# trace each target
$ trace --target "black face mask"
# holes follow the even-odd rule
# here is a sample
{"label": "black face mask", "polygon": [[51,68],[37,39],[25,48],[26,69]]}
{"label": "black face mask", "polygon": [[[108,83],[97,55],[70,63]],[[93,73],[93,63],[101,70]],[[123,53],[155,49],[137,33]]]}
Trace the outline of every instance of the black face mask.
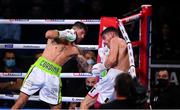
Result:
{"label": "black face mask", "polygon": [[89,91],[91,90],[93,86],[90,86],[86,85],[86,90]]}
{"label": "black face mask", "polygon": [[158,79],[158,85],[157,86],[162,88],[167,86],[168,84],[168,79]]}

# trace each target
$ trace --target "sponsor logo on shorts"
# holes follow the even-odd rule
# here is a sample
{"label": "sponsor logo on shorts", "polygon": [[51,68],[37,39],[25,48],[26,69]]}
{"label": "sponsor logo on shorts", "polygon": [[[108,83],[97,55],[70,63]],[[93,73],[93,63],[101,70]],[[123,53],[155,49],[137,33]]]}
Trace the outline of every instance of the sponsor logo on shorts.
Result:
{"label": "sponsor logo on shorts", "polygon": [[42,65],[42,67],[47,69],[48,70],[53,72],[58,73],[59,70],[60,69],[47,62],[43,60],[40,64],[41,67]]}
{"label": "sponsor logo on shorts", "polygon": [[53,100],[57,100],[58,98],[56,94],[57,94],[57,88],[52,88],[51,90],[47,89],[46,90],[45,94],[47,98],[49,98]]}

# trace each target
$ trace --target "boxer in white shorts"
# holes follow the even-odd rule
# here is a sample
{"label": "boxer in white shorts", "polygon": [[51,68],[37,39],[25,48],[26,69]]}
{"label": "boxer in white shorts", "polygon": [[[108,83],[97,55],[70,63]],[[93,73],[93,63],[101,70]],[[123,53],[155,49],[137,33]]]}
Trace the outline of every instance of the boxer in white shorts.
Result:
{"label": "boxer in white shorts", "polygon": [[22,86],[20,90],[22,92],[30,96],[37,92],[39,90],[40,90],[39,93],[40,100],[44,101],[45,102],[50,104],[55,105],[61,102],[61,85],[62,87],[60,76],[59,78],[62,68],[62,67],[52,62],[47,60],[46,58],[42,57],[40,57],[31,67],[28,72],[25,78]]}
{"label": "boxer in white shorts", "polygon": [[105,103],[113,100],[115,96],[114,95],[114,82],[116,81],[114,81],[117,75],[121,73],[122,73],[124,72],[117,69],[112,68],[110,69],[109,70],[106,76],[103,77],[102,80],[99,81],[88,93],[89,96],[93,98],[94,97],[97,95],[98,95],[97,99],[97,103]]}
{"label": "boxer in white shorts", "polygon": [[105,62],[103,63],[99,63],[95,64],[92,68],[92,73],[96,75],[102,73],[107,70],[107,75],[106,75],[90,90],[88,94],[82,102],[80,108],[83,109],[87,109],[91,106],[95,104],[96,105],[95,108],[97,108],[101,105],[99,104],[103,104],[114,99],[114,81],[117,75],[122,73],[123,72],[128,73],[129,67],[129,59],[127,47],[125,40],[122,38],[120,38],[119,31],[113,27],[107,27],[101,34],[102,38],[104,39],[104,43],[109,49],[109,53],[105,59]]}
{"label": "boxer in white shorts", "polygon": [[19,97],[16,102],[12,107],[12,109],[17,109],[21,108],[25,105],[28,100],[29,97],[39,90],[39,94],[40,100],[41,100],[48,103],[49,104],[51,109],[60,109],[61,107],[61,97],[62,99],[61,92],[61,85],[60,75],[62,68],[62,67],[71,57],[76,56],[78,62],[81,67],[84,67],[84,69],[88,69],[88,65],[84,57],[84,60],[81,54],[79,56],[80,52],[79,48],[75,45],[75,41],[77,43],[81,41],[84,37],[86,33],[87,29],[87,28],[84,23],[80,22],[75,22],[72,28],[73,29],[67,29],[62,31],[54,30],[48,30],[44,36],[48,39],[46,47],[43,52],[41,57],[32,65],[27,74],[24,80]]}

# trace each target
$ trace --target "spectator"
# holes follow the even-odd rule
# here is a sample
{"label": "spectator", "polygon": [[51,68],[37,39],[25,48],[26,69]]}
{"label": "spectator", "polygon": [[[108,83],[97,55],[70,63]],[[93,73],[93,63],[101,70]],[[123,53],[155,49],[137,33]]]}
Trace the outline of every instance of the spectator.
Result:
{"label": "spectator", "polygon": [[105,104],[102,104],[100,107],[100,109],[131,109],[129,108],[133,109],[137,107],[136,106],[135,101],[130,98],[133,97],[134,91],[134,86],[132,77],[127,73],[122,73],[118,75],[115,80],[115,87],[114,85],[116,95],[116,99],[112,101]]}
{"label": "spectator", "polygon": [[75,3],[77,3],[73,0],[63,0],[63,12],[62,17],[66,18],[70,18],[75,17],[76,11],[77,11],[75,7]]}
{"label": "spectator", "polygon": [[31,0],[31,4],[34,5],[44,5],[44,2],[46,1],[42,0]]}
{"label": "spectator", "polygon": [[[6,73],[17,72],[21,72],[21,69],[18,68],[16,63],[16,59],[17,60],[14,52],[12,51],[6,51],[3,56],[3,64],[4,64],[2,68],[1,67],[1,71]],[[1,79],[0,89],[9,89],[10,91],[14,91],[12,90],[16,91],[19,90],[19,89],[21,86],[22,79],[17,79],[13,80],[15,79],[11,79],[7,78],[9,79],[4,78],[4,79],[5,80]]]}
{"label": "spectator", "polygon": [[9,6],[13,4],[13,0],[1,0],[0,3],[2,7]]}
{"label": "spectator", "polygon": [[90,51],[85,51],[84,57],[87,59],[87,63],[90,65],[94,65],[96,60],[96,57],[94,52],[89,50]]}
{"label": "spectator", "polygon": [[[80,97],[84,97],[93,86],[97,83],[98,79],[95,77],[89,77],[91,78],[86,78],[85,81],[83,80],[85,82],[78,83],[84,86],[82,86],[72,94],[75,98],[75,96],[78,97],[76,96]],[[93,65],[95,63],[96,59],[95,53],[93,51],[89,50],[88,51],[84,51],[84,55],[83,55],[89,65]],[[75,107],[79,107],[80,105],[80,103],[72,102],[74,103],[70,103],[69,108],[70,109],[75,109]],[[78,66],[79,68],[79,72],[86,72],[84,71],[80,68],[80,66]],[[76,80],[77,82],[77,79]]]}
{"label": "spectator", "polygon": [[[96,57],[94,52],[90,50],[84,52],[84,57],[87,61],[87,62],[91,67],[95,64],[96,60]],[[85,72],[80,68],[79,68],[79,72]],[[79,65],[79,67],[80,67],[80,66]]]}
{"label": "spectator", "polygon": [[44,10],[42,6],[36,5],[34,7],[33,5],[29,11],[29,14],[27,16],[29,15],[29,18],[36,19],[40,19],[44,18]]}
{"label": "spectator", "polygon": [[[85,83],[86,84],[82,84],[82,85],[74,94],[74,96],[79,97],[85,97],[86,95],[91,89],[98,81],[97,77],[88,77],[90,78],[86,78]],[[69,106],[69,109],[75,109],[75,108],[80,106],[80,103],[76,102],[71,102]]]}
{"label": "spectator", "polygon": [[[18,94],[23,81],[23,79],[17,78],[18,79],[13,78],[9,79],[11,78],[1,78],[0,81],[0,93],[3,94]],[[9,73],[14,72],[21,72],[21,69],[18,68],[16,62],[17,60],[14,52],[12,51],[7,51],[5,52],[4,52],[3,56],[2,60],[3,58],[3,65],[1,69],[1,72]],[[2,107],[9,107],[13,105],[14,101],[1,100],[0,105]]]}
{"label": "spectator", "polygon": [[101,0],[93,0],[90,2],[90,6],[89,10],[90,8],[89,13],[89,17],[97,18],[101,18],[100,17],[102,14],[103,10],[103,6],[104,4],[102,3],[105,3]]}
{"label": "spectator", "polygon": [[169,77],[169,71],[168,73],[167,69],[161,69],[163,70],[159,70],[157,77],[158,82],[157,86],[153,89],[152,88],[151,99],[152,108],[157,109],[175,109],[180,108],[180,104],[178,100],[179,100],[180,96],[179,89],[178,89],[173,85],[170,84]]}
{"label": "spectator", "polygon": [[[0,24],[0,31],[1,29],[0,34],[0,42],[3,43],[19,43],[21,40],[21,26],[18,24]],[[11,7],[7,7],[3,9],[2,15],[1,19],[13,19],[15,18],[14,13],[15,13],[14,9],[10,8]]]}
{"label": "spectator", "polygon": [[[176,42],[175,44],[175,37],[173,32],[172,31],[172,27],[170,27],[169,23],[165,22],[166,23],[162,23],[161,25],[159,34],[153,39],[154,41],[154,47],[152,47],[153,55],[155,55],[155,58],[159,60],[172,60],[177,57],[173,56],[177,54],[175,54],[175,49],[172,49],[178,47],[179,46],[175,46]],[[168,53],[170,54],[167,54]]]}

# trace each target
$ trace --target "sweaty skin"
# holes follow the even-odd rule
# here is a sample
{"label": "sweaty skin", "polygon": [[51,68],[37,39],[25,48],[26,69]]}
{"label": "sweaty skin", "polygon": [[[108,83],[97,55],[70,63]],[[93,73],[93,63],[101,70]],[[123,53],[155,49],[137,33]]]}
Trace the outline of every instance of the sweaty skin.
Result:
{"label": "sweaty skin", "polygon": [[42,55],[44,57],[48,60],[53,62],[61,66],[62,66],[72,57],[78,54],[79,52],[76,46],[73,44],[69,42],[60,40],[61,39],[48,39],[48,42],[46,47]]}
{"label": "sweaty skin", "polygon": [[117,37],[113,37],[110,41],[109,45],[110,49],[109,55],[108,56],[105,62],[105,66],[109,68],[113,67],[113,68],[121,70],[125,72],[128,72],[129,68],[129,59],[127,47],[126,42],[121,38]]}
{"label": "sweaty skin", "polygon": [[[62,66],[70,59],[74,56],[77,58],[78,63],[84,70],[89,71],[90,71],[89,67],[85,59],[85,58],[81,57],[83,56],[78,54],[81,54],[80,50],[75,44],[75,43],[68,42],[66,39],[59,39],[59,31],[57,30],[48,30],[45,34],[45,38],[47,38],[48,39],[46,47],[43,52],[42,54],[42,58],[43,57],[49,61],[50,61],[59,65]],[[26,94],[22,92],[21,91],[18,99],[14,105],[13,105],[11,109],[15,109],[22,108],[26,103],[28,101],[29,95]],[[76,31],[77,37],[77,41],[76,43],[80,42],[84,37],[86,33],[83,27],[82,29],[75,26],[71,27]],[[54,105],[50,104],[50,108],[53,109],[60,109],[61,107],[61,102],[60,104]]]}
{"label": "sweaty skin", "polygon": [[[105,61],[105,64],[104,64],[107,69],[113,68],[126,72],[128,72],[129,68],[129,59],[127,47],[126,43],[123,39],[118,36],[114,34],[110,33],[105,36],[107,38],[103,39],[105,40],[105,45],[107,45],[110,50],[109,54]],[[81,104],[80,108],[86,110],[95,103],[98,96],[98,94],[95,98],[94,96],[93,98],[88,95],[87,94],[85,98],[81,103]]]}
{"label": "sweaty skin", "polygon": [[[63,39],[62,40],[58,39],[48,39],[47,45],[43,52],[42,56],[48,60],[61,66],[63,66],[71,57],[76,56],[79,54],[78,48],[73,44]],[[14,105],[13,105],[11,109],[14,109],[21,108],[25,105],[28,100],[29,96],[26,94],[22,92],[21,91],[18,99]],[[61,102],[60,104],[54,105],[50,104],[50,108],[53,109],[60,109],[61,107]]]}
{"label": "sweaty skin", "polygon": [[[67,53],[66,55],[59,55],[60,56],[58,57],[54,56],[54,54],[58,54],[59,53],[61,49],[64,51],[63,47],[62,45],[58,45],[57,47],[56,43],[60,42],[58,43],[66,43],[68,42],[64,42],[66,40],[64,38],[64,41],[63,40],[63,39],[59,40],[58,38],[59,34],[57,30],[50,30],[46,32],[45,37],[50,40],[48,40],[47,49],[45,49],[44,54],[43,56],[47,58],[47,59],[51,61],[56,61],[54,62],[62,66],[65,62],[69,60],[72,57],[66,58],[64,57],[67,56],[65,57],[72,56],[76,54],[77,54],[77,50],[78,51],[78,55],[76,57],[78,63],[80,67],[81,68],[86,72],[90,72],[91,70],[91,66],[87,64],[86,60],[83,56],[83,52],[80,48],[76,46],[75,42],[72,43],[74,47],[75,49],[75,47],[79,50],[73,49],[68,49],[72,47],[66,47],[66,51],[65,53],[63,52],[63,54]],[[84,37],[85,33],[83,29],[80,29],[72,28],[77,31],[77,33],[78,37],[77,42],[80,42]],[[53,54],[49,54],[49,51],[53,51],[50,53],[56,52]],[[58,51],[55,50],[58,49]]]}

